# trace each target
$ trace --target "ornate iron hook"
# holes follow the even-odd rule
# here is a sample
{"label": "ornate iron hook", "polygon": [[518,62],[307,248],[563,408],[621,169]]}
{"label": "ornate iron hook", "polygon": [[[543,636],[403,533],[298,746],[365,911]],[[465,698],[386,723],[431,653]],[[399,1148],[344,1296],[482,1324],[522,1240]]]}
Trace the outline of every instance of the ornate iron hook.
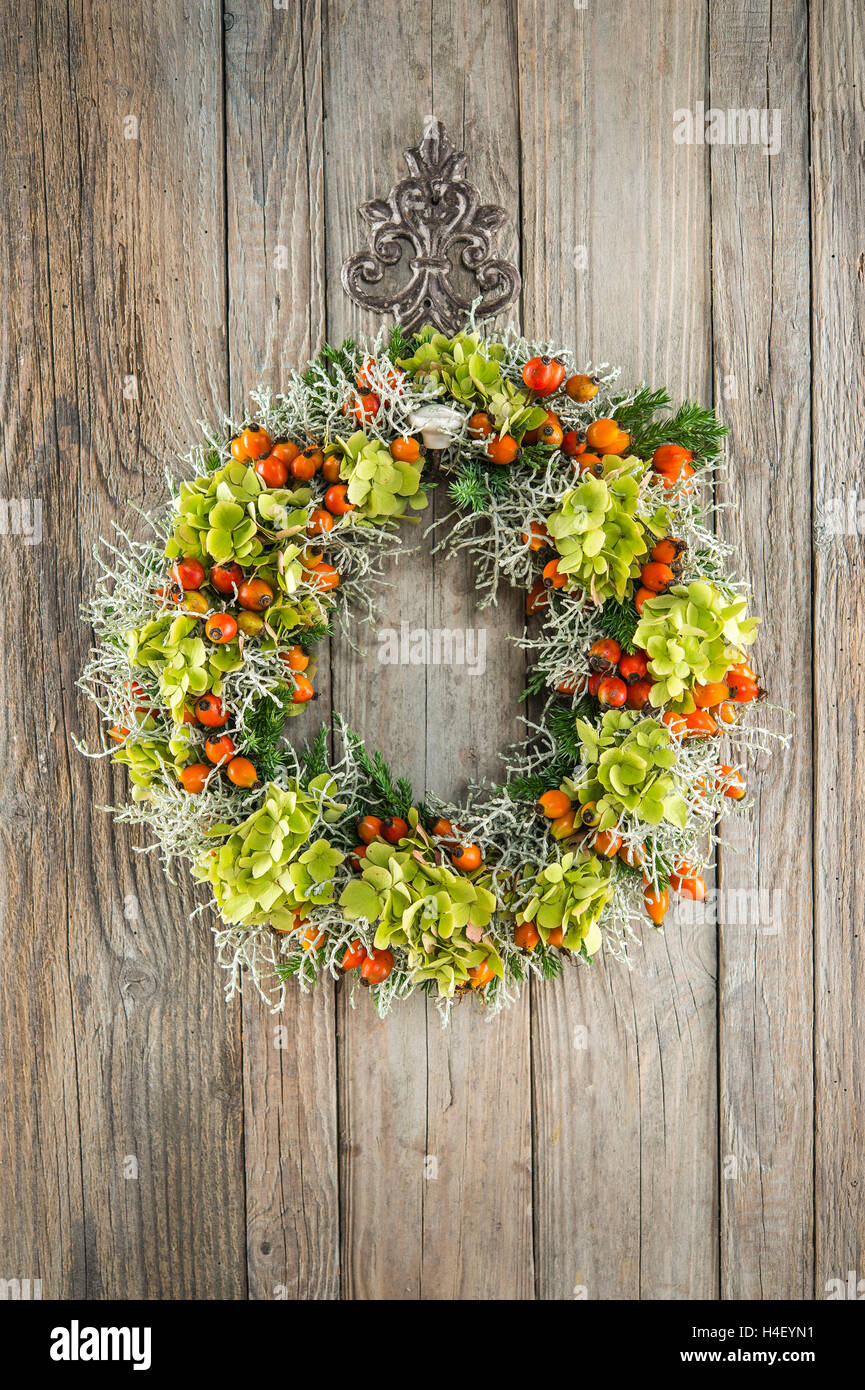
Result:
{"label": "ornate iron hook", "polygon": [[[360,306],[381,314],[391,312],[406,331],[413,331],[430,322],[443,332],[453,334],[463,325],[472,304],[452,282],[453,265],[449,254],[458,247],[460,264],[472,274],[481,298],[480,317],[492,317],[515,301],[522,285],[516,266],[492,254],[494,235],[508,219],[503,207],[481,202],[478,190],[464,178],[468,156],[455,149],[441,122],[434,118],[427,122],[421,143],[404,154],[410,176],[395,184],[385,199],[374,199],[358,209],[369,226],[369,248],[349,257],[342,266],[341,282],[348,296]],[[403,257],[403,243],[407,243],[415,253],[408,262],[409,282],[390,296],[373,292],[369,287],[380,285],[386,269],[397,265]]]}

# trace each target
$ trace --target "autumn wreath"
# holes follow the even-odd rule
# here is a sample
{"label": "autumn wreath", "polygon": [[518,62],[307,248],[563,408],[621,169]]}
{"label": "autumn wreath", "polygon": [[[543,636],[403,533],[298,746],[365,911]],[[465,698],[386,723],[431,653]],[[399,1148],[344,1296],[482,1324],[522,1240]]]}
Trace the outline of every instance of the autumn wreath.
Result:
{"label": "autumn wreath", "polygon": [[[513,998],[526,976],[555,977],[565,959],[591,962],[602,946],[624,955],[640,918],[661,925],[671,891],[700,900],[720,820],[747,795],[738,759],[767,745],[767,732],[743,717],[764,695],[746,658],[755,633],[744,584],[725,572],[728,549],[713,528],[711,489],[725,431],[713,412],[688,401],[673,412],[665,391],[616,389],[616,371],[578,367],[569,354],[510,333],[496,338],[470,325],[451,339],[429,328],[409,338],[392,328],[369,346],[328,347],[278,395],[256,393],[254,420],[228,421],[187,456],[188,472],[141,540],[121,532],[99,551],[100,575],[87,615],[98,640],[81,681],[105,717],[107,754],[128,769],[133,799],[114,814],[148,829],[168,869],[185,859],[217,908],[216,943],[231,995],[246,977],[278,1008],[292,976],[306,988],[325,972],[367,985],[381,1013],[416,989],[434,993],[444,1006],[470,990],[492,1010]],[[446,486],[455,509],[435,544],[447,552],[471,552],[483,604],[494,600],[499,581],[527,590],[528,627],[516,643],[534,654],[528,690],[541,707],[523,742],[505,754],[500,784],[470,786],[465,805],[447,805],[429,792],[423,801],[339,718],[299,748],[284,739],[285,722],[314,696],[316,647],[335,627],[373,618],[383,562],[401,548],[401,523],[419,519],[433,485]]]}

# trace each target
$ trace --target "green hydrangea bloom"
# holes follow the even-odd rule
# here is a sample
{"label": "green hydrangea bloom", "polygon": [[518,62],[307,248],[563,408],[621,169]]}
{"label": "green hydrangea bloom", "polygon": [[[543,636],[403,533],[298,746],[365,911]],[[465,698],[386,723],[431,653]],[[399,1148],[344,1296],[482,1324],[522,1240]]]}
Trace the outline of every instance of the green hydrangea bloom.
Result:
{"label": "green hydrangea bloom", "polygon": [[498,431],[506,431],[519,440],[528,429],[540,427],[546,419],[546,410],[531,403],[530,394],[503,376],[501,364],[506,354],[504,345],[481,341],[480,333],[461,332],[451,339],[431,328],[425,328],[416,336],[413,356],[398,361],[400,368],[420,381],[439,385],[443,391],[464,406],[482,408],[490,414]]}
{"label": "green hydrangea bloom", "polygon": [[650,697],[653,705],[660,706],[679,699],[697,683],[720,681],[731,664],[742,658],[744,649],[754,641],[758,619],[743,617],[748,603],[744,597],[725,598],[714,585],[704,581],[695,581],[687,585],[677,585],[665,594],[646,601],[633,640],[648,656],[648,672],[654,681]]}
{"label": "green hydrangea bloom", "polygon": [[199,617],[164,614],[141,627],[127,633],[127,654],[132,665],[147,667],[158,677],[161,700],[177,715],[188,700],[193,701],[206,692],[221,693],[223,674],[240,668],[241,660],[238,641],[218,646],[207,644],[195,634]]}
{"label": "green hydrangea bloom", "polygon": [[[176,621],[176,617],[170,613],[165,613],[147,623],[141,629],[131,629],[125,633],[129,662],[135,666],[158,666],[161,662],[169,631]],[[192,627],[185,627],[182,636],[194,629],[194,620],[187,620],[192,622]]]}
{"label": "green hydrangea bloom", "polygon": [[208,666],[208,651],[202,639],[192,636],[184,639],[165,649],[166,662],[159,673],[159,688],[163,702],[173,708],[184,705],[187,699],[195,700],[208,690],[210,677]]}
{"label": "green hydrangea bloom", "polygon": [[470,984],[469,970],[486,960],[495,975],[503,976],[503,964],[493,942],[483,934],[496,908],[496,899],[483,880],[473,879],[433,862],[431,853],[413,847],[413,840],[402,840],[397,847],[378,841],[368,845],[361,877],[345,886],[339,901],[347,920],[363,918],[376,926],[374,945],[380,949],[400,947],[406,950],[412,982],[436,981],[440,995],[451,997],[457,988]]}
{"label": "green hydrangea bloom", "polygon": [[[255,514],[258,519],[260,530],[264,531],[266,539],[271,541],[303,535],[308,521],[308,505],[312,497],[312,491],[306,487],[291,491],[286,489],[263,490],[258,496],[255,505]],[[301,544],[293,547],[282,547],[286,564],[301,550]]]}
{"label": "green hydrangea bloom", "polygon": [[128,742],[113,755],[112,761],[127,767],[132,785],[132,796],[134,801],[141,802],[150,798],[154,782],[174,781],[191,754],[188,738],[170,739],[150,739]]}
{"label": "green hydrangea bloom", "polygon": [[671,773],[677,757],[668,728],[654,718],[643,718],[638,712],[612,709],[604,715],[597,729],[584,720],[577,720],[576,725],[581,740],[581,759],[587,775],[577,786],[580,803],[594,802],[600,818],[599,830],[610,829],[626,814],[654,826],[665,820],[684,830],[687,817],[687,805]]}
{"label": "green hydrangea bloom", "polygon": [[647,465],[635,457],[623,459],[607,455],[603,461],[603,476],[585,475],[577,487],[565,493],[560,508],[547,517],[547,528],[559,552],[558,571],[568,577],[566,588],[586,590],[597,604],[613,597],[620,601],[633,591],[633,581],[639,577],[641,559],[648,551],[646,531],[657,537],[665,533],[667,514],[661,507],[649,516],[642,505],[640,486]]}
{"label": "green hydrangea bloom", "polygon": [[205,565],[235,561],[246,567],[256,568],[270,561],[270,551],[275,541],[302,535],[306,527],[308,504],[312,495],[310,489],[268,489],[250,465],[232,461],[213,473],[181,483],[177,503],[177,513],[165,553],[169,560],[188,555],[201,560]]}
{"label": "green hydrangea bloom", "polygon": [[334,877],[345,856],[324,838],[317,838],[288,868],[288,875],[293,886],[293,892],[286,895],[286,906],[289,910],[301,911],[308,906],[326,904],[332,900],[334,893]]}
{"label": "green hydrangea bloom", "polygon": [[470,404],[481,393],[501,377],[501,364],[505,356],[504,345],[485,342],[482,346],[480,333],[459,332],[452,339],[431,327],[425,327],[415,337],[413,355],[398,360],[397,365],[409,375],[424,383],[439,385],[465,404]]}
{"label": "green hydrangea bloom", "polygon": [[576,951],[581,950],[590,959],[601,945],[601,932],[598,921],[613,892],[611,864],[597,856],[582,851],[566,853],[561,859],[545,866],[536,876],[533,897],[517,917],[518,922],[533,921],[545,944],[555,928],[562,928],[564,948]]}
{"label": "green hydrangea bloom", "polygon": [[223,563],[234,560],[243,565],[253,565],[263,550],[257,535],[258,526],[254,507],[264,485],[253,468],[241,462],[230,462],[214,473],[182,482],[177,501],[177,517],[165,551],[168,559],[186,555],[208,562],[213,561]]}
{"label": "green hydrangea bloom", "polygon": [[[266,614],[268,627],[280,633],[314,625],[322,620],[323,610],[329,606],[324,600],[326,595],[314,595],[309,592],[309,580],[301,564],[302,546],[286,540],[279,549],[269,551],[257,571],[257,576],[269,584],[274,592],[274,600]],[[299,512],[305,528],[307,514],[305,509]]]}
{"label": "green hydrangea bloom", "polygon": [[347,497],[361,515],[373,521],[380,522],[401,517],[409,506],[415,510],[422,510],[427,504],[427,495],[421,485],[422,463],[412,464],[395,460],[386,445],[376,439],[368,439],[361,430],[339,444],[343,457],[339,474],[348,484]]}
{"label": "green hydrangea bloom", "polygon": [[320,811],[326,820],[339,816],[341,809],[329,797],[330,780],[325,777],[305,789],[295,780],[285,790],[270,782],[265,789],[265,798],[260,807],[238,826],[217,825],[210,830],[212,836],[226,836],[221,846],[203,854],[195,867],[196,878],[208,881],[225,921],[251,926],[269,922],[283,930],[293,927],[295,913],[309,903],[328,903],[335,892],[334,876],[344,856],[324,838],[308,841]]}

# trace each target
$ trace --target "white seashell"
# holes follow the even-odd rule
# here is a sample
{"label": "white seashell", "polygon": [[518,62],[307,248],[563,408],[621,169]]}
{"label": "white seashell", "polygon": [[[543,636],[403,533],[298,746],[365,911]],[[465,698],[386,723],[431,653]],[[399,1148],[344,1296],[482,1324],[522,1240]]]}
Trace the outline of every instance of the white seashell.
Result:
{"label": "white seashell", "polygon": [[461,428],[465,417],[460,411],[441,404],[432,404],[418,408],[409,415],[412,432],[420,431],[426,448],[437,450],[447,448]]}

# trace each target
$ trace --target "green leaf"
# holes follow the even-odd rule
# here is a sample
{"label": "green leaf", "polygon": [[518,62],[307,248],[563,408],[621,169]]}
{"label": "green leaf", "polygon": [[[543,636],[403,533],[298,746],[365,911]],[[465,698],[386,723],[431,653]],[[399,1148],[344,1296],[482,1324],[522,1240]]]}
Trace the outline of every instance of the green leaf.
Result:
{"label": "green leaf", "polygon": [[380,912],[380,899],[370,884],[361,880],[355,880],[347,885],[340,896],[339,902],[348,920],[363,918],[371,922],[376,920]]}

